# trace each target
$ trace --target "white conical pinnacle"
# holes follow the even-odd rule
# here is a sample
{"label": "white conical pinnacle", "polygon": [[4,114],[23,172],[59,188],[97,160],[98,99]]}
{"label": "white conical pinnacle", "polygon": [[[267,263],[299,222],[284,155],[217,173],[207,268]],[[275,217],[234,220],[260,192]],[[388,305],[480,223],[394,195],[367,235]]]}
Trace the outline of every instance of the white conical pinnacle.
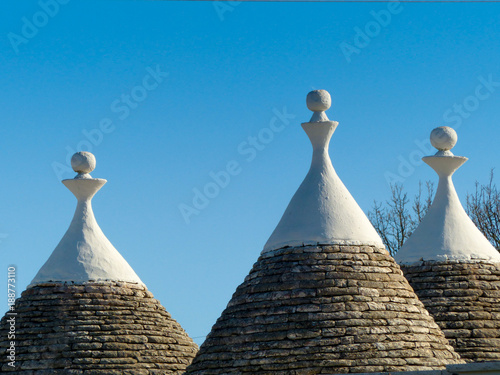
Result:
{"label": "white conical pinnacle", "polygon": [[90,281],[100,281],[104,280],[133,282],[142,284],[141,280],[117,250],[113,246],[103,233],[96,221],[92,210],[91,199],[107,181],[103,179],[95,179],[90,176],[96,165],[95,156],[88,152],[79,152],[73,155],[71,162],[74,171],[78,173],[74,179],[62,180],[63,184],[77,197],[77,205],[73,219],[67,231],[49,258],[36,275],[30,286],[46,282],[67,282],[80,283]]}
{"label": "white conical pinnacle", "polygon": [[268,253],[286,246],[295,246],[325,244],[342,244],[375,245],[383,247],[382,241],[370,222],[337,175],[332,165],[328,151],[330,139],[339,123],[330,121],[324,111],[330,108],[331,102],[329,93],[324,90],[316,90],[309,93],[306,100],[308,108],[314,112],[310,122],[301,124],[310,139],[313,149],[313,155],[309,172],[291,200],[279,223],[264,247],[263,253]]}
{"label": "white conical pinnacle", "polygon": [[423,261],[433,261],[456,260],[466,261],[477,260],[485,260],[500,262],[500,253],[495,249],[478,229],[464,210],[456,192],[452,179],[452,174],[467,161],[466,157],[456,156],[450,151],[455,145],[457,141],[457,135],[454,129],[447,127],[438,127],[432,131],[430,136],[431,144],[439,150],[434,156],[429,156],[422,159],[425,163],[432,167],[439,176],[439,184],[432,204],[423,220],[395,256],[396,260],[402,264],[411,264]]}

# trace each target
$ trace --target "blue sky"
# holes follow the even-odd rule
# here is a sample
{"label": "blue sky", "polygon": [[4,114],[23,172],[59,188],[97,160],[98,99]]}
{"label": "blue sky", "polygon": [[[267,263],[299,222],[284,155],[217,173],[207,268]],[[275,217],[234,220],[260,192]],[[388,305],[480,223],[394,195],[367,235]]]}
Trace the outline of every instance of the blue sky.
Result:
{"label": "blue sky", "polygon": [[[433,171],[418,160],[429,153],[428,137],[434,126],[455,126],[459,139],[453,153],[471,158],[455,175],[455,183],[462,201],[477,181],[487,182],[490,169],[500,165],[498,150],[500,109],[500,3],[233,3],[203,2],[42,0],[2,3],[0,34],[1,103],[0,156],[3,177],[0,186],[0,274],[6,277],[8,264],[17,265],[18,291],[23,291],[58,243],[71,221],[76,201],[59,180],[72,177],[65,160],[78,148],[92,151],[98,160],[93,176],[109,180],[94,199],[94,211],[101,228],[159,300],[200,344],[236,289],[248,273],[308,169],[311,155],[310,143],[299,125],[311,118],[304,98],[311,89],[326,89],[331,93],[333,104],[327,115],[340,123],[331,141],[330,154],[337,172],[365,212],[377,200],[389,198],[388,179],[402,182],[410,193],[415,193],[419,180],[437,180]],[[206,189],[211,198],[192,200]]]}

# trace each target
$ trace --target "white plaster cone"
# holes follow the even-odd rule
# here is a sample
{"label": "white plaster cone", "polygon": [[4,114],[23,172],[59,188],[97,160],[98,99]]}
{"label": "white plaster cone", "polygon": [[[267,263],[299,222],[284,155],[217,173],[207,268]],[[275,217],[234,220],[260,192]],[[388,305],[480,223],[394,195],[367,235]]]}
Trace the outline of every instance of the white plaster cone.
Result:
{"label": "white plaster cone", "polygon": [[90,281],[122,281],[143,284],[140,279],[131,267],[105,236],[95,219],[91,204],[91,199],[96,193],[107,181],[103,179],[92,178],[89,174],[95,167],[95,158],[89,152],[81,152],[74,155],[72,161],[72,167],[79,173],[74,179],[62,180],[63,184],[74,194],[78,201],[74,217],[67,231],[49,258],[32,281],[30,286],[46,282],[67,282],[80,283]]}
{"label": "white plaster cone", "polygon": [[494,262],[500,262],[500,254],[490,243],[474,224],[465,211],[459,199],[452,181],[452,174],[468,160],[466,157],[454,156],[449,150],[455,145],[457,137],[453,129],[448,127],[441,127],[433,130],[431,134],[431,142],[439,150],[436,155],[425,157],[422,160],[436,171],[439,177],[439,183],[433,202],[426,215],[417,228],[394,257],[399,264],[414,264],[424,261],[439,261],[454,260],[463,261],[486,260]]}
{"label": "white plaster cone", "polygon": [[337,175],[332,165],[328,151],[330,139],[339,123],[330,121],[324,112],[331,104],[330,95],[325,90],[316,90],[308,94],[307,102],[308,108],[314,111],[311,122],[301,124],[312,144],[313,154],[311,165],[307,175],[290,202],[280,221],[264,247],[263,254],[288,246],[295,246],[325,244],[336,244],[371,245],[384,246],[380,237],[366,216]]}

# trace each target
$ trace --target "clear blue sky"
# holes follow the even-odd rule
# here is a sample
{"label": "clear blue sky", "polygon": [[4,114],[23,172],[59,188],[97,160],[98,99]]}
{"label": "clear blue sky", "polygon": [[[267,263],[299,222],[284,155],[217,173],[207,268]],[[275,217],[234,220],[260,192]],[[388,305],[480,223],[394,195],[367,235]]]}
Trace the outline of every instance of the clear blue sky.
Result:
{"label": "clear blue sky", "polygon": [[[109,181],[94,199],[94,211],[101,228],[159,300],[200,344],[236,289],[248,273],[308,169],[311,155],[310,144],[299,123],[310,120],[304,97],[312,88],[329,90],[334,103],[327,115],[340,123],[329,147],[335,169],[361,207],[367,212],[373,201],[389,198],[388,175],[398,179],[413,194],[420,180],[437,179],[432,169],[417,162],[422,155],[416,143],[425,142],[434,126],[456,126],[459,138],[454,154],[471,158],[455,175],[455,184],[463,201],[476,180],[487,182],[490,168],[499,167],[500,73],[500,3],[427,3],[423,4],[355,3],[229,3],[197,2],[61,0],[57,8],[52,0],[3,2],[0,26],[0,94],[2,122],[0,129],[0,155],[2,178],[0,185],[0,278],[6,279],[8,264],[17,265],[18,292],[25,288],[59,242],[70,223],[77,201],[59,180],[75,175],[67,172],[66,158],[79,148],[91,146],[98,163],[92,175]],[[206,189],[213,198],[197,200],[198,210],[185,221],[179,207],[193,206],[194,191]],[[213,175],[230,168],[229,181],[218,181],[224,188],[214,188]]]}

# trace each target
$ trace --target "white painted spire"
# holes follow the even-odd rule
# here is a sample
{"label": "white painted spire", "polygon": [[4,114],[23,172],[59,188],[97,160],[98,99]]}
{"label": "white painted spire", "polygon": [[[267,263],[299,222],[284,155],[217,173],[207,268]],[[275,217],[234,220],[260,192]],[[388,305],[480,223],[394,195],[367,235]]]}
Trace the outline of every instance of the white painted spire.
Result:
{"label": "white painted spire", "polygon": [[456,145],[457,137],[456,133],[451,127],[438,127],[431,132],[430,140],[432,144],[439,151],[433,156],[424,157],[422,160],[434,169],[439,176],[439,182],[435,198],[428,212],[414,232],[397,253],[395,259],[401,264],[412,264],[423,260],[429,261],[462,260],[462,261],[485,260],[500,262],[500,254],[476,227],[463,208],[456,193],[452,180],[453,173],[467,161],[467,157],[454,156],[450,150]]}
{"label": "white painted spire", "polygon": [[74,194],[78,201],[73,219],[68,230],[49,258],[32,281],[30,286],[50,281],[59,282],[69,282],[80,283],[88,281],[101,281],[105,280],[130,282],[144,284],[122,256],[113,246],[103,233],[96,221],[92,210],[91,199],[107,181],[103,179],[92,178],[89,173],[94,170],[96,163],[94,155],[88,152],[79,152],[73,155],[71,162],[74,171],[78,173],[74,179],[62,180],[63,184]]}
{"label": "white painted spire", "polygon": [[382,241],[370,222],[337,175],[332,165],[328,152],[329,141],[339,123],[329,120],[325,112],[331,105],[331,99],[329,93],[324,90],[314,90],[307,95],[307,107],[314,112],[309,122],[301,124],[313,145],[313,155],[310,170],[289,204],[279,223],[264,247],[263,254],[287,246],[295,246],[325,244],[360,244],[384,246]]}

